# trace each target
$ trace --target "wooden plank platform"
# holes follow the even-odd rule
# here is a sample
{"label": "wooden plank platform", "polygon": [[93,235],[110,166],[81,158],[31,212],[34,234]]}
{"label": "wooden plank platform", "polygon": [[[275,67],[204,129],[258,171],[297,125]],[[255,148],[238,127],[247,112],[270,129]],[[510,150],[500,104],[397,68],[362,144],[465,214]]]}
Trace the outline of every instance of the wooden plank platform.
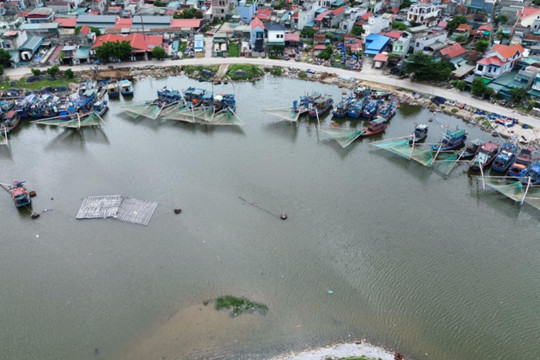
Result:
{"label": "wooden plank platform", "polygon": [[118,220],[147,226],[158,204],[157,202],[151,202],[127,197],[123,199],[118,212],[114,219]]}
{"label": "wooden plank platform", "polygon": [[84,198],[80,208],[76,216],[77,219],[83,219],[112,218],[121,221],[144,225],[148,225],[155,210],[158,204],[157,202],[151,202],[118,195],[106,195],[102,196],[91,196]]}

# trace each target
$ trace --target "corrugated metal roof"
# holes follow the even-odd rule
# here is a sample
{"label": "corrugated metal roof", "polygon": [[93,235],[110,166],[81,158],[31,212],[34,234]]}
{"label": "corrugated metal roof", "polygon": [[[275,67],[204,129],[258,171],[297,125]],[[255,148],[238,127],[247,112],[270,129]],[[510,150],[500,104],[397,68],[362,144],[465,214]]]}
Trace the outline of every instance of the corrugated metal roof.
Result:
{"label": "corrugated metal roof", "polygon": [[43,42],[45,40],[41,37],[37,36],[32,36],[18,49],[21,50],[25,50],[32,51],[33,53],[37,52],[37,51]]}

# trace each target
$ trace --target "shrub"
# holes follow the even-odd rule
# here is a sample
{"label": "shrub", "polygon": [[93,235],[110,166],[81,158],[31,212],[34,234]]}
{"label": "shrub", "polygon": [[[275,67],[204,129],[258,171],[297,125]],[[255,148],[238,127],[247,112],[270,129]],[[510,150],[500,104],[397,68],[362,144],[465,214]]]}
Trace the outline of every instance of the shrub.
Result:
{"label": "shrub", "polygon": [[305,72],[301,71],[298,73],[298,77],[301,79],[305,79],[307,78],[307,74]]}
{"label": "shrub", "polygon": [[70,69],[68,69],[64,71],[64,76],[69,79],[73,79],[74,77],[74,72]]}
{"label": "shrub", "polygon": [[39,69],[33,69],[32,67],[31,71],[34,76],[38,76],[42,74],[41,70]]}
{"label": "shrub", "polygon": [[453,113],[457,113],[459,110],[456,108],[452,108],[451,111]]}

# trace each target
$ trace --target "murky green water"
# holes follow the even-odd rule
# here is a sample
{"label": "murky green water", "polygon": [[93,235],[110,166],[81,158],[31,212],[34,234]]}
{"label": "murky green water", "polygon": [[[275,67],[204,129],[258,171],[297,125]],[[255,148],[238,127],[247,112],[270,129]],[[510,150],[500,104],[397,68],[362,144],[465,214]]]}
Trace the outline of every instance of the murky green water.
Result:
{"label": "murky green water", "polygon": [[[268,78],[256,83],[220,85],[215,92],[234,92],[238,100],[238,116],[247,124],[241,128],[208,128],[179,123],[129,119],[118,112],[121,101],[114,102],[103,127],[78,132],[27,125],[11,136],[11,148],[0,148],[1,183],[25,179],[29,187],[38,191],[33,210],[51,209],[35,220],[14,208],[6,192],[0,196],[0,291],[1,357],[6,359],[237,358],[255,359],[293,350],[362,338],[398,350],[414,359],[537,359],[540,329],[540,259],[539,212],[526,206],[521,208],[491,192],[482,192],[462,166],[446,178],[417,164],[372,149],[370,141],[409,134],[417,121],[427,121],[428,111],[403,107],[383,136],[358,141],[344,151],[317,130],[315,122],[304,119],[297,124],[278,121],[260,110],[288,105],[300,94],[317,89],[340,97],[341,89],[293,80]],[[147,228],[111,220],[75,221],[75,216],[84,196],[104,194],[122,194],[161,203]],[[270,312],[230,318],[227,312],[216,313],[202,301],[226,294],[245,296],[268,305]],[[193,85],[211,87],[182,78],[138,82],[135,100],[151,99],[164,84],[180,89]],[[438,115],[441,124],[466,126],[471,137],[487,136],[453,118]],[[286,212],[290,218],[285,222],[239,200],[239,195],[277,214]],[[432,123],[428,141],[435,142],[441,133],[437,123]],[[180,216],[173,213],[175,206],[184,209]]]}

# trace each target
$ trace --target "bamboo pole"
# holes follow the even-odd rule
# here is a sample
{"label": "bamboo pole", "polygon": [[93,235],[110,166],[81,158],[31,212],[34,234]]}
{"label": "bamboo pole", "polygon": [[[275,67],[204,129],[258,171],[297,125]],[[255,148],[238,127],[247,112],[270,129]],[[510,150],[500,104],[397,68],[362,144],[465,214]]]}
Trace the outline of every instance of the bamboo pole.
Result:
{"label": "bamboo pole", "polygon": [[528,183],[524,194],[521,201],[520,205],[523,205],[524,202],[530,186],[531,184],[531,178],[529,175],[528,179]]}

